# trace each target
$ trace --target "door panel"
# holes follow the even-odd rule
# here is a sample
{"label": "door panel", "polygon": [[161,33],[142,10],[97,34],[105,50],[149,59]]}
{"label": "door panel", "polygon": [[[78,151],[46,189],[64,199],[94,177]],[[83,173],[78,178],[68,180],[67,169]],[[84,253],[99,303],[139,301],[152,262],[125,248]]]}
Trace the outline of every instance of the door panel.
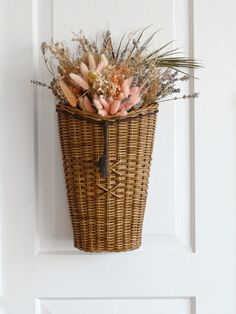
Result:
{"label": "door panel", "polygon": [[[160,108],[156,140],[154,151],[152,170],[146,216],[144,228],[144,244],[141,250],[156,251],[173,250],[190,252],[194,250],[194,226],[190,224],[194,219],[194,190],[190,187],[194,184],[193,159],[191,150],[193,139],[193,124],[191,120],[193,113],[189,101],[183,101],[179,104],[169,103],[163,103]],[[73,35],[70,30],[79,31],[78,27],[82,27],[89,33],[95,34],[100,30],[95,25],[102,25],[106,30],[107,24],[103,21],[107,15],[104,11],[104,7],[115,16],[109,24],[117,39],[125,32],[140,27],[139,21],[142,17],[142,25],[153,24],[152,31],[157,29],[164,24],[164,29],[157,35],[156,43],[169,41],[175,38],[182,38],[178,45],[184,45],[188,51],[192,52],[192,41],[190,37],[193,28],[191,19],[192,13],[192,8],[186,0],[181,0],[181,11],[174,6],[174,1],[150,1],[148,8],[159,6],[169,14],[163,15],[153,10],[147,15],[140,11],[138,16],[132,18],[132,24],[129,18],[130,12],[137,6],[136,1],[124,1],[115,5],[101,0],[98,5],[91,1],[82,4],[71,0],[69,7],[67,1],[63,0],[53,2],[44,0],[38,3],[38,18],[35,22],[36,50],[44,39],[49,41],[52,37],[57,40],[67,39],[69,43]],[[39,180],[38,231],[37,237],[39,254],[45,252],[49,253],[60,252],[74,253],[71,240],[72,234],[66,202],[63,173],[60,152],[57,130],[57,123],[53,100],[47,95],[47,91],[38,91],[37,105],[38,129],[38,173]],[[48,79],[48,74],[42,62],[41,56],[37,52],[35,63],[37,63],[37,77],[41,80]],[[94,7],[93,23],[88,19],[84,19],[84,12],[90,11],[90,7]],[[116,26],[121,24],[116,19],[122,11],[124,21],[120,29]],[[156,19],[159,21],[157,26]]]}
{"label": "door panel", "polygon": [[188,314],[192,313],[193,305],[194,301],[188,298],[181,298],[177,299],[171,298],[137,298],[139,299],[133,298],[135,299],[84,299],[60,300],[53,299],[47,300],[38,300],[36,304],[36,313],[50,314],[48,313],[57,314],[64,314],[62,313],[73,314],[78,313],[78,309],[81,314],[95,313],[100,314],[113,314],[117,313],[130,314],[128,313],[144,314],[148,313],[150,314],[161,313],[184,314]]}

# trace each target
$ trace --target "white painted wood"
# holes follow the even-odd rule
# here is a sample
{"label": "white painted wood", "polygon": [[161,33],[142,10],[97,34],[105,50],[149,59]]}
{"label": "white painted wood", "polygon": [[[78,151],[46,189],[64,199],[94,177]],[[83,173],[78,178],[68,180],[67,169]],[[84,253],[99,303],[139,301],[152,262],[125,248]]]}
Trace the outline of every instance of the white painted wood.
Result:
{"label": "white painted wood", "polygon": [[36,305],[36,314],[65,314],[63,313],[72,314],[78,313],[85,314],[94,314],[92,313],[101,314],[114,314],[119,313],[128,314],[132,313],[141,314],[145,314],[147,313],[152,314],[161,313],[184,314],[190,314],[193,307],[194,301],[190,299],[186,298],[138,298],[116,299],[109,299],[73,299],[67,300],[59,299],[61,300],[51,299],[37,300]]}
{"label": "white painted wood", "polygon": [[[172,0],[164,1],[158,0],[102,1],[50,0],[2,0],[0,4],[0,33],[2,44],[0,55],[1,131],[0,180],[0,314],[67,314],[108,313],[141,314],[145,313],[172,314],[234,314],[236,310],[236,300],[234,295],[236,288],[236,259],[235,248],[236,242],[235,147],[235,96],[234,69],[236,64],[234,34],[236,5],[234,1]],[[45,80],[50,77],[43,67],[39,54],[39,43],[52,37],[59,40],[69,38],[71,30],[85,29],[90,35],[109,26],[117,38],[124,31],[153,23],[153,28],[165,27],[156,41],[162,43],[173,38],[181,39],[175,46],[185,46],[187,51],[204,61],[206,68],[198,73],[201,79],[190,84],[189,89],[194,88],[202,94],[194,104],[185,102],[161,104],[144,231],[143,248],[134,252],[114,254],[83,254],[73,249],[69,219],[66,204],[64,183],[56,127],[53,100],[46,90],[35,90],[29,83],[31,78]]]}

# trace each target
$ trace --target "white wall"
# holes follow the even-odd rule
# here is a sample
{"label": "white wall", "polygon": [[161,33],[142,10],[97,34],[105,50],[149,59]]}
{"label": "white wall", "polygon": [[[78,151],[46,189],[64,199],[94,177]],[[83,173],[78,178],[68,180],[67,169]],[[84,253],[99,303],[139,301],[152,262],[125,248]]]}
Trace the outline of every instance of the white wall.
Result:
{"label": "white wall", "polygon": [[[234,314],[236,310],[235,292],[236,288],[236,256],[235,252],[236,238],[235,213],[236,157],[236,89],[234,69],[236,65],[235,48],[235,37],[236,21],[234,15],[236,4],[233,0],[221,1],[188,0],[109,1],[21,0],[2,0],[0,4],[0,36],[2,44],[0,51],[0,93],[1,97],[0,132],[0,207],[1,211],[0,256],[0,314],[44,314],[107,313],[141,314],[148,313],[173,314],[210,314],[220,313]],[[48,74],[42,68],[38,50],[40,41],[50,39],[52,33],[56,39],[70,38],[69,31],[83,28],[92,33],[105,27],[108,22],[116,37],[125,30],[153,23],[155,28],[165,27],[160,36],[161,43],[173,38],[182,38],[176,45],[185,46],[187,51],[203,61],[205,68],[196,74],[200,79],[194,81],[194,89],[200,92],[200,98],[193,103],[181,102],[161,105],[144,233],[144,243],[139,251],[123,254],[104,254],[92,255],[79,253],[72,248],[71,229],[67,212],[63,179],[52,99],[46,91],[33,89],[29,82],[31,78],[47,78]]]}

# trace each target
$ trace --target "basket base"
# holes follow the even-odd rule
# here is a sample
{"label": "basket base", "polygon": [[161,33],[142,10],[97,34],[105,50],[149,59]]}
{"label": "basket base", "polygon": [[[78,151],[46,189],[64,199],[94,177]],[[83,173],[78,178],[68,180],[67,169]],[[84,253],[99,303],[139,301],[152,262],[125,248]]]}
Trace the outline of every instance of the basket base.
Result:
{"label": "basket base", "polygon": [[115,248],[93,248],[83,247],[77,244],[74,244],[74,247],[79,250],[86,252],[95,253],[99,253],[106,252],[110,253],[125,252],[132,251],[137,249],[140,248],[141,244],[141,242],[136,245],[133,245],[129,247]]}

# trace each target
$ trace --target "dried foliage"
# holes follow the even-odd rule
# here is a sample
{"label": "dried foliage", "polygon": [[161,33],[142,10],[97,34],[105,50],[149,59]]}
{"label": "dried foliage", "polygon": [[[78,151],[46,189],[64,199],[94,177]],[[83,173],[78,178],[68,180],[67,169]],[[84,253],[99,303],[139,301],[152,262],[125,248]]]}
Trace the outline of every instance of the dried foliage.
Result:
{"label": "dried foliage", "polygon": [[[149,46],[157,32],[153,33],[147,39],[143,39],[147,27],[129,34],[124,34],[116,47],[114,46],[111,34],[109,30],[104,33],[100,44],[90,40],[84,35],[82,31],[78,34],[74,34],[73,40],[76,44],[75,54],[71,52],[64,42],[42,42],[41,47],[42,55],[47,68],[53,77],[49,86],[44,83],[36,81],[31,81],[36,85],[49,87],[59,102],[79,108],[84,111],[96,113],[102,116],[112,115],[119,116],[126,116],[130,110],[135,110],[141,107],[143,103],[149,103],[165,101],[165,97],[181,92],[177,86],[178,81],[185,81],[189,79],[189,75],[183,72],[182,68],[196,68],[201,66],[195,60],[183,57],[176,56],[177,49],[170,49],[172,42],[168,43],[152,52],[147,51]],[[186,95],[178,97],[174,96],[170,99],[197,97],[196,93],[192,95]]]}

